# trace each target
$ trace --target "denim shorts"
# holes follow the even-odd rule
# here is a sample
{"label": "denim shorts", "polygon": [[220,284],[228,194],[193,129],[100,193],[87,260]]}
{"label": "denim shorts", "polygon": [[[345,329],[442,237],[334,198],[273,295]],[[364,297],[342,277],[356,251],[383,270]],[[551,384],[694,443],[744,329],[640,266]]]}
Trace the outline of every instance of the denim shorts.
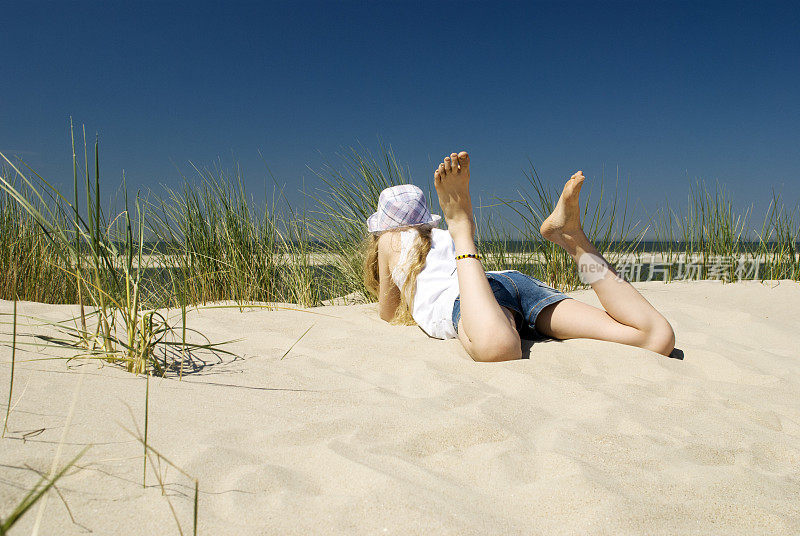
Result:
{"label": "denim shorts", "polygon": [[[517,271],[509,271],[500,273],[485,273],[498,304],[515,312],[514,316],[517,330],[522,338],[530,340],[547,338],[536,331],[535,326],[536,319],[543,309],[548,306],[570,297],[537,279]],[[458,332],[458,323],[461,315],[460,308],[460,296],[455,299],[452,315],[453,325]]]}

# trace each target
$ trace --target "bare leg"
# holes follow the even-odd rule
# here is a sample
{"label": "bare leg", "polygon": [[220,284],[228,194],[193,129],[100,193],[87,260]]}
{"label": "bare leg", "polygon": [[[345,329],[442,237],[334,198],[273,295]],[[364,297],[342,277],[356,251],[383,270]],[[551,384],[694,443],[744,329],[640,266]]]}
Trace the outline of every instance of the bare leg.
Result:
{"label": "bare leg", "polygon": [[561,246],[575,261],[598,297],[605,311],[571,300],[566,300],[544,309],[538,318],[536,328],[543,333],[560,339],[584,337],[605,340],[642,347],[668,356],[674,346],[674,332],[666,319],[631,285],[618,277],[602,256],[586,237],[580,222],[579,194],[585,176],[579,170],[567,182],[555,209],[542,225],[540,231],[543,237]]}
{"label": "bare leg", "polygon": [[[459,284],[461,315],[459,326],[459,337],[468,353],[475,361],[503,361],[521,358],[521,342],[513,321],[513,313],[498,304],[491,289],[480,261],[472,258],[457,260],[457,275]],[[434,174],[434,182],[443,214],[454,242],[457,255],[477,252],[474,240],[473,214],[469,189],[470,171],[469,155],[464,151],[447,156]]]}

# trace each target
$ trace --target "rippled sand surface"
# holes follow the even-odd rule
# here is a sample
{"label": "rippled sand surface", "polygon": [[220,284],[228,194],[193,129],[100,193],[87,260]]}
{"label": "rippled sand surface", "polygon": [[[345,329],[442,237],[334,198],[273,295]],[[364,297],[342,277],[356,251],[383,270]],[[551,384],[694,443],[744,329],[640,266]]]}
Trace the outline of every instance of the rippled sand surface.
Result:
{"label": "rippled sand surface", "polygon": [[[800,525],[800,284],[789,282],[679,282],[635,285],[673,324],[683,359],[670,359],[642,350],[588,340],[537,343],[526,347],[528,359],[501,364],[473,364],[456,341],[435,341],[414,327],[394,327],[379,320],[374,305],[332,306],[310,310],[210,309],[189,312],[188,324],[215,341],[243,339],[229,346],[239,357],[205,358],[207,365],[182,379],[150,379],[149,443],[199,483],[199,534],[229,535],[270,534],[799,534]],[[63,463],[88,444],[94,445],[58,485],[62,498],[51,494],[42,515],[40,534],[179,534],[170,502],[185,533],[191,534],[195,481],[164,464],[159,468],[164,494],[152,466],[142,488],[142,445],[123,430],[144,426],[145,381],[111,366],[82,361],[35,360],[65,351],[24,346],[17,354],[13,405],[6,437],[0,441],[0,516],[5,516],[44,472],[49,472],[63,439],[59,460]],[[20,314],[63,320],[76,312],[75,307],[21,303]],[[4,405],[10,370],[10,325],[4,323],[0,361],[0,391]],[[39,512],[37,504],[11,533],[29,535]],[[46,328],[21,325],[20,333],[47,333]],[[597,305],[590,290],[571,295]],[[75,409],[67,432],[63,430],[76,391]],[[10,302],[0,302],[0,312],[11,312]]]}

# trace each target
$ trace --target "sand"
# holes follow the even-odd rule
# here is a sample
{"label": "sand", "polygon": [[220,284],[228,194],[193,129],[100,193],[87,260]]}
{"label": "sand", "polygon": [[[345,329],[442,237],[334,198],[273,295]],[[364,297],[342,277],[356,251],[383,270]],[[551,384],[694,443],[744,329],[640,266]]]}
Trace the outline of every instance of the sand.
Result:
{"label": "sand", "polygon": [[[149,443],[199,483],[199,534],[228,535],[271,534],[799,534],[800,525],[800,284],[785,281],[726,284],[715,282],[640,283],[635,286],[672,322],[684,360],[603,342],[583,340],[527,344],[529,359],[497,364],[472,363],[457,341],[430,340],[416,327],[394,327],[379,320],[374,305],[332,306],[305,311],[208,309],[189,312],[189,325],[217,341],[243,338],[229,347],[239,358],[225,357],[182,379],[150,379]],[[62,496],[49,495],[38,534],[179,534],[168,498],[186,535],[191,534],[194,481],[162,463],[163,494],[151,466],[142,487],[142,445],[122,428],[142,427],[146,380],[97,362],[31,359],[64,351],[29,347],[17,352],[14,404],[6,437],[0,441],[0,514],[5,517],[42,472],[49,471],[64,435],[59,460],[63,463],[89,443],[93,446],[57,486]],[[75,313],[76,307],[20,303],[20,313],[60,320]],[[0,350],[0,391],[5,411],[11,352],[7,343]],[[40,510],[35,505],[10,534],[30,534]],[[597,305],[592,291],[578,291],[572,296]],[[77,389],[70,427],[64,428]],[[0,312],[11,312],[10,302],[0,302]],[[42,327],[22,328],[21,332],[44,332]],[[309,326],[311,330],[281,359]]]}

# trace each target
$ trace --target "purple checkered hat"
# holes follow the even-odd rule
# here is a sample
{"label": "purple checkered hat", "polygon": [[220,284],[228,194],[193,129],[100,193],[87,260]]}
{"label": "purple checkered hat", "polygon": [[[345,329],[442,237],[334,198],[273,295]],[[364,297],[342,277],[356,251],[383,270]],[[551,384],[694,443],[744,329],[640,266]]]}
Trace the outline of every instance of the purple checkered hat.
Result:
{"label": "purple checkered hat", "polygon": [[428,224],[437,226],[442,216],[430,214],[424,194],[419,187],[409,184],[387,187],[380,194],[378,204],[378,210],[367,219],[367,226],[370,233],[379,232],[401,227]]}

